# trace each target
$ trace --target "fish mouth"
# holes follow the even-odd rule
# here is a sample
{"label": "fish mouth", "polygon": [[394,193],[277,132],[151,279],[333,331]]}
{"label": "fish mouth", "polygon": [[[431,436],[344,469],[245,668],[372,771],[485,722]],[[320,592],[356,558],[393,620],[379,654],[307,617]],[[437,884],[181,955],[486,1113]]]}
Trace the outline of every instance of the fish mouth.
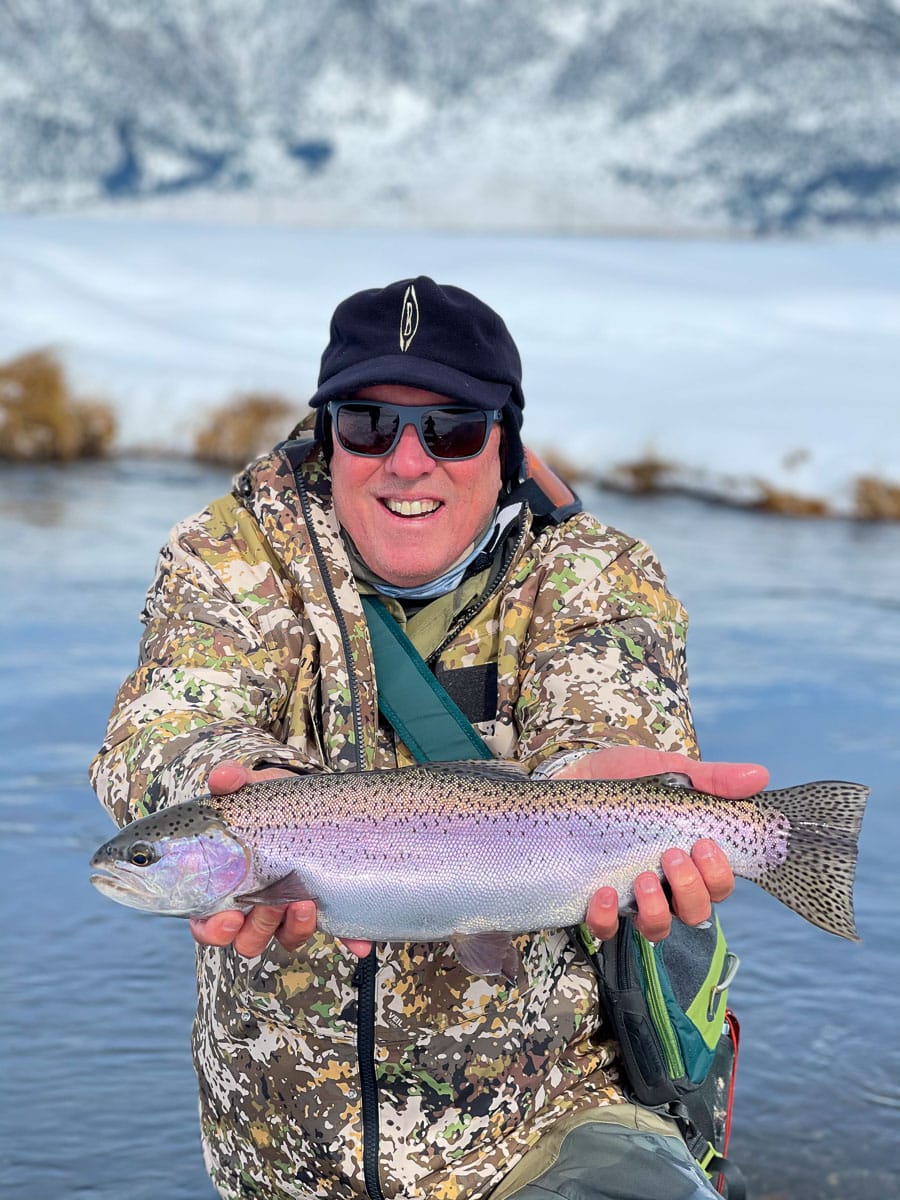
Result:
{"label": "fish mouth", "polygon": [[128,908],[163,916],[184,917],[195,915],[195,910],[160,906],[158,896],[152,891],[141,885],[140,881],[121,877],[110,873],[95,872],[89,876],[90,883],[104,896]]}
{"label": "fish mouth", "polygon": [[145,890],[135,885],[129,880],[125,880],[109,872],[98,871],[90,875],[89,882],[103,894],[119,899],[125,896],[140,898],[145,898],[147,894]]}
{"label": "fish mouth", "polygon": [[122,878],[119,874],[114,875],[112,871],[105,871],[101,869],[90,876],[90,881],[99,892],[113,892],[117,894],[134,895],[145,895],[145,889],[135,882]]}

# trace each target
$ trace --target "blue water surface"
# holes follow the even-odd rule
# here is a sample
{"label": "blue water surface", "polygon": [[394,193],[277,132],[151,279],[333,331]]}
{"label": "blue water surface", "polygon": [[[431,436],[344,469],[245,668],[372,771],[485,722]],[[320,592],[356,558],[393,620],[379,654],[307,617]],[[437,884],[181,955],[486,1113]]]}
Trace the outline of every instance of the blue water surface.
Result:
{"label": "blue water surface", "polygon": [[[0,1196],[19,1199],[198,1200],[214,1197],[201,1162],[189,1038],[193,1004],[193,945],[184,923],[143,916],[104,901],[88,884],[87,858],[112,827],[86,784],[86,765],[99,744],[115,688],[135,662],[139,611],[156,552],[170,525],[228,487],[227,473],[175,461],[132,461],[67,467],[6,467],[0,475],[0,532],[5,553],[0,654],[0,883],[5,903],[0,961],[2,1089],[0,1093]],[[690,662],[698,728],[706,757],[764,761],[777,787],[817,778],[855,779],[874,789],[862,837],[857,898],[860,945],[829,937],[747,883],[722,908],[723,921],[743,964],[731,997],[743,1027],[732,1154],[743,1167],[757,1199],[851,1200],[900,1194],[900,1051],[895,1029],[900,977],[896,944],[900,834],[898,718],[900,714],[900,526],[760,516],[683,500],[589,494],[587,504],[608,521],[650,540],[691,613]]]}

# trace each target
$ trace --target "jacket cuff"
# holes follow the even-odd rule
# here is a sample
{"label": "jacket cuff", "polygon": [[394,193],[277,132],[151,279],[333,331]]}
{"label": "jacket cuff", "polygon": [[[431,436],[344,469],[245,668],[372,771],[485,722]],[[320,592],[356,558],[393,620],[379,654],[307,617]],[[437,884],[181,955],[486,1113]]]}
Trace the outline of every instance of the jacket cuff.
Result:
{"label": "jacket cuff", "polygon": [[546,779],[551,778],[564,768],[581,759],[596,752],[600,747],[590,747],[571,751],[546,759],[536,767],[530,777]]}

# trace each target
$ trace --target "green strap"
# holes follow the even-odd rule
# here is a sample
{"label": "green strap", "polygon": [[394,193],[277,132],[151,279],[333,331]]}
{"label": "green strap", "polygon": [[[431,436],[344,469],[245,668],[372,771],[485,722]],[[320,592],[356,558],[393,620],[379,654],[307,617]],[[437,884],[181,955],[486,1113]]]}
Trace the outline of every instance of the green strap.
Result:
{"label": "green strap", "polygon": [[431,672],[412,642],[383,605],[374,597],[362,596],[374,658],[379,708],[418,762],[467,760],[476,758],[491,759],[493,754],[469,721]]}

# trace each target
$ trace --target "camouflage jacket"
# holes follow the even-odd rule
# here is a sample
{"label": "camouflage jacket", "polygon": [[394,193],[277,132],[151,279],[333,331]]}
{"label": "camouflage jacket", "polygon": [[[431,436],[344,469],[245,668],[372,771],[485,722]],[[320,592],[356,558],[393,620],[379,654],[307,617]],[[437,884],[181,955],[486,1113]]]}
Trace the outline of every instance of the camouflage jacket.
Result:
{"label": "camouflage jacket", "polygon": [[[518,987],[467,975],[448,945],[379,944],[373,995],[363,995],[355,959],[324,934],[290,954],[274,942],[260,958],[245,960],[229,949],[198,949],[199,1003],[193,1038],[206,1166],[222,1196],[304,1200],[367,1195],[399,1196],[451,1200],[484,1197],[557,1118],[622,1099],[612,1046],[604,1039],[592,970],[575,954],[564,931],[544,931],[517,939],[525,974]],[[139,667],[120,689],[91,777],[100,798],[119,824],[204,791],[210,768],[222,759],[336,770],[387,768],[412,759],[379,719],[370,647],[362,606],[332,508],[327,469],[317,453],[290,443],[239,475],[233,492],[175,528],[147,597]],[[564,750],[624,743],[695,753],[684,660],[685,615],[648,547],[582,514],[536,534],[526,509],[496,579],[471,581],[444,603],[441,621],[429,621],[429,605],[407,627],[449,689],[468,671],[496,670],[496,709],[475,714],[476,726],[495,754],[533,767]]]}

